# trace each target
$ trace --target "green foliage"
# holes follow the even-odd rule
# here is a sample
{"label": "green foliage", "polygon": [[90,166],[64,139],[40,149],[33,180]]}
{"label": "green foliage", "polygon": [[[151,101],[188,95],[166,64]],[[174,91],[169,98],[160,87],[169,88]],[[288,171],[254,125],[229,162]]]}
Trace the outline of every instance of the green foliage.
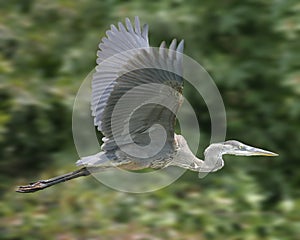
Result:
{"label": "green foliage", "polygon": [[[34,194],[22,195],[14,193],[12,189],[4,195],[0,212],[3,217],[1,223],[1,235],[3,239],[13,239],[19,236],[24,236],[24,239],[58,239],[64,236],[68,239],[135,239],[139,236],[145,236],[140,239],[296,239],[299,234],[299,214],[300,208],[299,201],[286,198],[270,210],[265,210],[262,203],[268,195],[258,187],[256,178],[240,173],[231,179],[224,174],[215,174],[203,179],[201,183],[192,183],[188,181],[188,176],[184,176],[176,183],[162,190],[155,192],[140,195],[117,192],[100,185],[96,180],[90,179],[75,180],[64,185],[57,186]],[[43,174],[44,179],[52,176],[49,174]],[[197,179],[197,174],[191,174],[193,178]],[[11,201],[8,205],[7,201]]]}
{"label": "green foliage", "polygon": [[[4,239],[270,239],[298,239],[300,222],[299,166],[300,126],[300,79],[300,4],[297,0],[279,1],[247,0],[213,1],[178,0],[148,1],[144,0],[120,1],[65,0],[55,1],[14,0],[0,1],[0,175],[2,196],[0,201],[1,217],[0,236]],[[82,80],[95,65],[97,45],[111,24],[139,14],[142,21],[150,24],[150,42],[155,47],[163,40],[169,41],[174,37],[185,40],[186,45],[185,52],[202,64],[214,79],[223,97],[227,111],[228,137],[278,152],[280,156],[273,159],[225,157],[226,165],[221,172],[210,175],[204,179],[198,179],[196,174],[189,173],[167,188],[150,194],[134,195],[116,192],[108,189],[91,179],[79,180],[31,195],[19,195],[13,192],[13,186],[29,181],[34,178],[46,178],[71,170],[65,164],[75,158],[71,130],[71,116],[73,101]],[[208,143],[210,120],[201,96],[196,96],[188,86],[187,97],[198,111],[202,133],[201,151]],[[55,164],[64,169],[59,172],[51,170]],[[28,178],[15,181],[16,176]]]}

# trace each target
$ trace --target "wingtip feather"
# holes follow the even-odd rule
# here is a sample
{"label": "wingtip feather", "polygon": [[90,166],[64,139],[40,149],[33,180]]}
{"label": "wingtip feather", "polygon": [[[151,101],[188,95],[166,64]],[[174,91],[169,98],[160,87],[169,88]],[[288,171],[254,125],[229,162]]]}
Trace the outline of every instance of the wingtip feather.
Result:
{"label": "wingtip feather", "polygon": [[177,48],[177,52],[183,53],[184,45],[184,40],[181,40],[178,45]]}

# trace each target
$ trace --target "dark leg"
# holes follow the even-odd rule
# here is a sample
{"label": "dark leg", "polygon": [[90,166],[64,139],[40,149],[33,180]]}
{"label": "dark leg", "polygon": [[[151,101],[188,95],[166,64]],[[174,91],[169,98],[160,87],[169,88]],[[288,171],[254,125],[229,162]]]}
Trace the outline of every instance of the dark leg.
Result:
{"label": "dark leg", "polygon": [[59,176],[46,180],[40,180],[36,182],[30,183],[29,185],[19,186],[16,191],[16,192],[25,193],[35,192],[46,188],[56,184],[70,180],[76,178],[83,176],[87,176],[91,174],[86,167],[84,167],[76,171],[72,172]]}

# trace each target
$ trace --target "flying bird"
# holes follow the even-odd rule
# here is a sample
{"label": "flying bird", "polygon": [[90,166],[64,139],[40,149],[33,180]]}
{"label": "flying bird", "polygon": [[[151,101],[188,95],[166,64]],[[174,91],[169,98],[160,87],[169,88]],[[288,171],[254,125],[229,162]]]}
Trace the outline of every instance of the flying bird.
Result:
{"label": "flying bird", "polygon": [[92,92],[91,107],[94,124],[104,137],[100,153],[82,158],[75,163],[82,168],[72,172],[46,180],[40,180],[31,184],[18,187],[16,191],[22,193],[35,192],[59,183],[83,176],[87,176],[94,172],[116,167],[127,170],[138,170],[147,168],[158,169],[174,166],[198,172],[214,172],[222,168],[224,164],[222,157],[225,154],[245,156],[277,156],[276,153],[253,147],[234,140],[210,144],[204,152],[204,160],[197,158],[190,149],[184,137],[175,133],[176,114],[182,102],[183,79],[181,75],[182,71],[182,56],[184,45],[183,40],[178,43],[175,38],[168,48],[164,41],[157,50],[150,48],[148,38],[148,25],[140,26],[139,18],[135,17],[133,24],[127,17],[124,25],[119,22],[117,26],[111,24],[111,29],[106,32],[107,36],[102,39],[97,54],[97,66],[92,81]]}

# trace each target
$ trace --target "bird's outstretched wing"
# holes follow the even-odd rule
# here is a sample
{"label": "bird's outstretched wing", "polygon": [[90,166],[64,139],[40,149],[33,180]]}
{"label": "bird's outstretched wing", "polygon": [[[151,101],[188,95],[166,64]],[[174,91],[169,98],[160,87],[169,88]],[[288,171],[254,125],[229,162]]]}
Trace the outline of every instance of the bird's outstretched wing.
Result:
{"label": "bird's outstretched wing", "polygon": [[[104,66],[101,61],[97,70],[96,76],[93,80],[93,98],[92,108],[95,116],[95,124],[105,137],[102,149],[107,152],[114,151],[125,146],[130,146],[129,149],[134,149],[131,145],[141,146],[143,150],[151,149],[152,152],[145,155],[146,157],[161,153],[161,151],[174,151],[174,129],[176,114],[181,102],[182,97],[181,94],[183,86],[182,71],[182,62],[183,40],[177,45],[176,40],[173,40],[168,50],[163,42],[159,48],[149,48],[147,36],[141,31],[133,28],[127,19],[127,31],[119,25],[128,48],[115,49],[112,43],[118,41],[111,36],[110,45],[111,51],[118,55],[106,61]],[[106,88],[101,96],[94,88],[100,85]],[[137,18],[135,22],[136,28],[140,24]],[[127,51],[130,45],[134,51]],[[100,50],[98,56],[103,56]],[[105,42],[102,46],[106,50]],[[150,144],[154,146],[146,147]],[[141,157],[139,153],[136,154]]]}

